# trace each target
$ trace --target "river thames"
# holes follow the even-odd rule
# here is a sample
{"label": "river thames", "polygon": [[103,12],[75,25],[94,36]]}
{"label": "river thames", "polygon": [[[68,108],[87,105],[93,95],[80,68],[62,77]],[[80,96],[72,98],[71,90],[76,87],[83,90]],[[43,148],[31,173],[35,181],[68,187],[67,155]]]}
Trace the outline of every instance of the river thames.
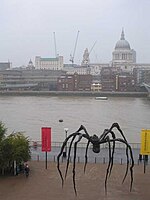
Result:
{"label": "river thames", "polygon": [[[114,122],[118,122],[126,137],[130,143],[140,143],[140,133],[142,129],[150,129],[150,101],[146,98],[122,97],[109,97],[108,100],[97,100],[93,97],[66,97],[30,96],[0,96],[0,119],[5,125],[8,128],[7,133],[9,134],[13,132],[22,132],[32,140],[37,141],[41,140],[41,127],[52,127],[52,142],[62,142],[65,137],[64,128],[68,128],[68,134],[71,134],[79,128],[81,124],[85,126],[87,130],[90,135],[96,134],[98,135],[102,134],[103,130],[110,127]],[[64,122],[58,122],[61,118]],[[119,136],[119,133],[116,134]]]}

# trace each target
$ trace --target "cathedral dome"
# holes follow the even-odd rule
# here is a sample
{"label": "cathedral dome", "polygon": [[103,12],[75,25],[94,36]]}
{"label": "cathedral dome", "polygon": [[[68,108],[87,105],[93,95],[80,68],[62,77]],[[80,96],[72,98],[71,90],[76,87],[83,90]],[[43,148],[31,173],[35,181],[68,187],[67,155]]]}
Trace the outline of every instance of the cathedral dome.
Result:
{"label": "cathedral dome", "polygon": [[115,50],[122,50],[120,49],[126,50],[130,50],[130,44],[129,44],[127,40],[126,42],[124,35],[124,31],[122,30],[121,36],[120,40],[116,43]]}

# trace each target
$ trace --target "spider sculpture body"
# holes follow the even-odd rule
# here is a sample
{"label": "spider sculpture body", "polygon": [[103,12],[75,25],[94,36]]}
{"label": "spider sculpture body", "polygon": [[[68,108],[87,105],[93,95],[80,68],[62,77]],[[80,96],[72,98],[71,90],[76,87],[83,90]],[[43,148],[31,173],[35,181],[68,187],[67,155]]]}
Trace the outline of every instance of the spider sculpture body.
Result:
{"label": "spider sculpture body", "polygon": [[[76,155],[78,142],[79,143],[83,137],[87,139],[87,143],[86,147],[85,154],[84,173],[85,172],[87,163],[87,158],[88,150],[90,143],[93,145],[92,151],[95,153],[99,153],[100,151],[100,145],[105,143],[109,144],[108,145],[109,152],[108,150],[109,158],[108,165],[107,167],[105,179],[105,190],[107,193],[107,181],[109,175],[110,177],[112,171],[114,156],[115,150],[115,146],[116,142],[119,142],[125,144],[126,148],[126,156],[127,162],[125,174],[122,183],[125,179],[128,173],[130,166],[130,175],[131,179],[130,184],[130,190],[131,192],[133,181],[133,172],[134,162],[132,150],[131,146],[128,143],[118,123],[113,123],[110,129],[105,129],[101,136],[99,137],[96,135],[90,136],[87,131],[85,127],[82,125],[80,127],[77,131],[68,136],[63,143],[60,152],[57,157],[57,168],[62,181],[62,187],[64,183],[64,178],[66,178],[70,161],[70,156],[72,148],[74,144],[73,164],[73,170],[72,168],[73,177],[73,182],[75,194],[77,195],[77,192],[75,179]],[[66,166],[65,177],[64,177],[60,168],[60,157],[62,156],[64,148],[66,147],[67,143],[70,139],[70,145],[69,147],[67,161]],[[114,129],[115,127],[119,132],[121,136],[122,137],[117,138]]]}

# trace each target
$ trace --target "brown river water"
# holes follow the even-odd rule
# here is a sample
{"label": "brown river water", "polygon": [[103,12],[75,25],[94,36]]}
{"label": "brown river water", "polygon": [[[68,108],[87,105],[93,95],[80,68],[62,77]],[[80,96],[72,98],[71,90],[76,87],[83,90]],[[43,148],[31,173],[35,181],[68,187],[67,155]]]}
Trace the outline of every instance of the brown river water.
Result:
{"label": "brown river water", "polygon": [[[102,134],[103,130],[110,127],[114,122],[118,122],[126,137],[130,143],[140,143],[140,133],[142,129],[150,129],[150,101],[146,98],[122,97],[109,97],[108,100],[97,100],[93,97],[63,97],[33,96],[0,96],[0,119],[5,125],[8,129],[8,134],[21,131],[26,135],[32,140],[41,140],[41,127],[52,127],[52,142],[62,142],[65,137],[64,128],[68,128],[68,134],[71,134],[79,128],[81,124],[85,126],[87,130],[90,135],[96,134],[98,135]],[[58,122],[61,118],[64,122]]]}

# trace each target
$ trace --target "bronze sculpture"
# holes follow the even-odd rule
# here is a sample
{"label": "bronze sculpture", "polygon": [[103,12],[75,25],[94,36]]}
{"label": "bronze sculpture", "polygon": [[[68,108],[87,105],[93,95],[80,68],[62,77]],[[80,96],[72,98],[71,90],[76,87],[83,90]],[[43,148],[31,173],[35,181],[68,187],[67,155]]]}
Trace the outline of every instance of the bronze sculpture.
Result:
{"label": "bronze sculpture", "polygon": [[[100,151],[100,145],[106,143],[108,144],[109,155],[109,159],[106,173],[105,182],[105,190],[107,193],[107,180],[109,175],[110,177],[111,173],[114,159],[115,147],[116,142],[118,142],[122,143],[126,145],[126,152],[127,164],[125,173],[122,183],[125,180],[128,173],[129,167],[130,165],[130,175],[131,179],[130,184],[130,190],[131,192],[133,181],[133,172],[134,162],[132,150],[131,146],[128,143],[118,123],[113,123],[110,129],[105,129],[102,135],[99,137],[96,135],[90,136],[85,128],[82,124],[78,130],[67,137],[66,138],[62,145],[60,152],[57,157],[57,168],[62,181],[62,187],[64,183],[64,178],[61,171],[60,166],[60,157],[62,156],[64,148],[65,148],[69,139],[71,139],[69,147],[67,161],[65,174],[65,178],[66,178],[70,161],[71,148],[72,148],[74,141],[74,146],[73,165],[73,171],[72,169],[73,177],[73,182],[75,194],[77,195],[77,192],[75,180],[76,155],[77,149],[77,145],[81,140],[82,138],[86,138],[88,142],[87,142],[85,154],[85,158],[84,171],[85,173],[87,162],[87,156],[88,150],[90,143],[94,146],[93,147],[92,149],[94,153],[99,153]],[[115,127],[119,132],[121,134],[121,138],[117,138],[115,133],[113,130]],[[111,148],[111,144],[112,142],[112,146]],[[130,162],[131,159],[131,164]]]}

